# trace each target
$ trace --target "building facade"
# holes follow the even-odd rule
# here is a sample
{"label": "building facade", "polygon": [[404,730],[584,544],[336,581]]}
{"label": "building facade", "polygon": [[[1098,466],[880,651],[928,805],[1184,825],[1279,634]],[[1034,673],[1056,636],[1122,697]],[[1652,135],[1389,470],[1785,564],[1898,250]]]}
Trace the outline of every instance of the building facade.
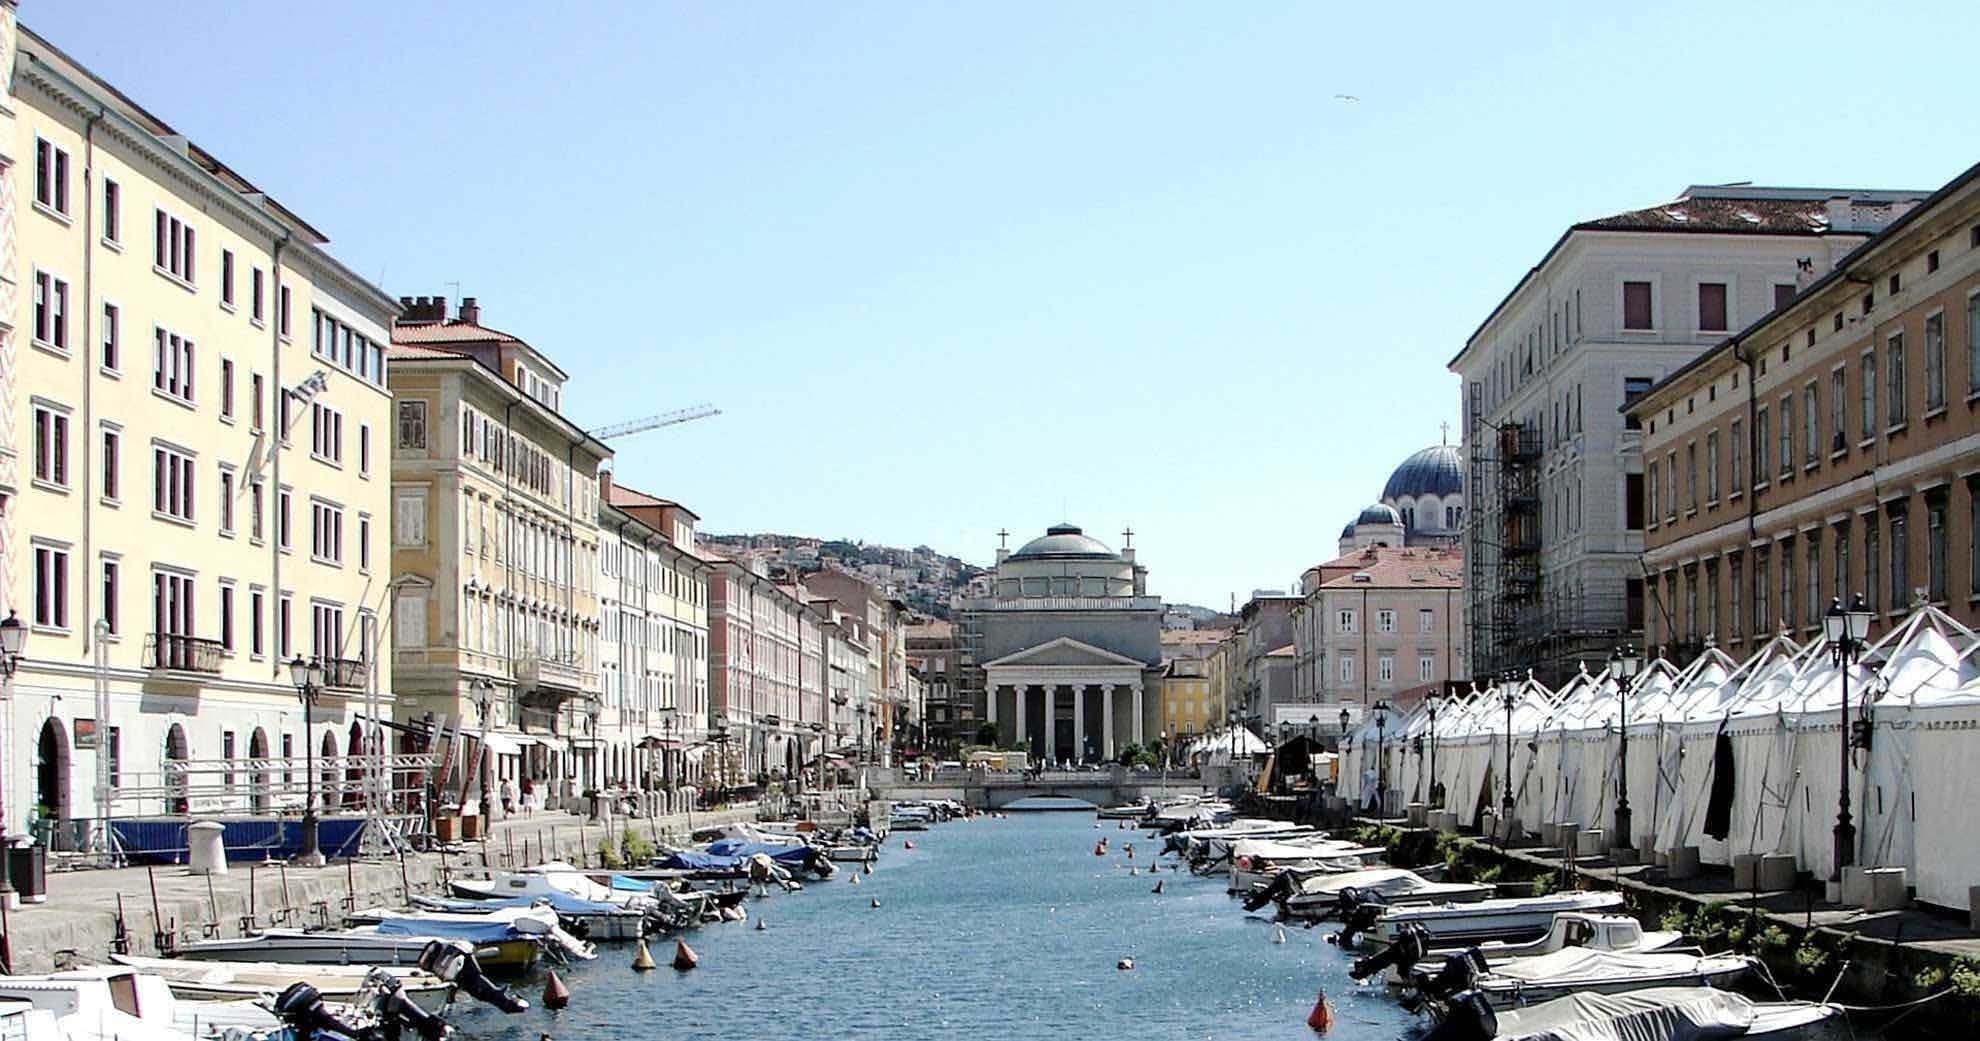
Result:
{"label": "building facade", "polygon": [[803,581],[811,593],[832,599],[855,631],[854,641],[866,649],[868,657],[866,714],[861,724],[879,765],[891,765],[897,752],[920,742],[920,717],[908,684],[908,657],[906,635],[906,606],[892,591],[873,579],[830,567],[805,574]]}
{"label": "building facade", "polygon": [[1421,545],[1417,547],[1371,547],[1309,569],[1302,575],[1300,604],[1294,616],[1295,660],[1311,664],[1298,672],[1300,710],[1285,717],[1300,721],[1315,715],[1326,732],[1337,732],[1340,709],[1347,707],[1355,720],[1364,708],[1384,699],[1404,699],[1408,693],[1468,679],[1464,650],[1462,550]]}
{"label": "building facade", "polygon": [[1234,709],[1242,715],[1245,723],[1255,728],[1274,717],[1274,703],[1282,703],[1290,697],[1292,690],[1290,662],[1276,663],[1268,660],[1273,653],[1293,645],[1292,613],[1300,601],[1296,595],[1260,590],[1238,609],[1239,623],[1233,633],[1228,694]]}
{"label": "building facade", "polygon": [[973,740],[976,735],[962,732],[954,701],[953,668],[955,660],[954,624],[946,620],[934,619],[905,626],[904,637],[910,674],[919,678],[923,686],[924,707],[923,722],[927,746],[952,754],[964,742]]}
{"label": "building facade", "polygon": [[[19,832],[37,818],[56,849],[95,841],[89,817],[297,808],[304,772],[270,764],[305,750],[338,758],[377,733],[359,724],[366,699],[389,705],[394,676],[378,645],[389,616],[390,399],[384,347],[397,303],[329,256],[324,235],[68,55],[14,22],[15,4],[0,4],[0,57],[8,76],[8,102],[0,116],[0,247],[6,272],[0,358],[0,581],[28,637],[3,713],[5,829]],[[316,699],[310,733],[287,663],[298,656],[322,661],[328,686]],[[358,800],[339,761],[318,794],[326,807]]]}
{"label": "building facade", "polygon": [[681,505],[615,484],[610,473],[604,475],[599,510],[600,683],[602,708],[598,735],[605,745],[607,783],[670,788],[699,779],[701,758],[687,752],[706,743],[708,714],[707,667],[708,563],[695,553],[695,527],[698,517]]}
{"label": "building facade", "polygon": [[[390,372],[395,418],[391,433],[395,688],[404,715],[464,725],[470,734],[485,734],[493,765],[492,785],[529,782],[555,804],[603,783],[605,763],[597,736],[599,715],[599,471],[611,451],[558,412],[565,375],[546,355],[511,334],[483,325],[475,298],[462,299],[457,316],[449,317],[445,298],[402,298],[405,313],[393,329]],[[477,704],[484,696],[490,705],[485,720]]]}
{"label": "building facade", "polygon": [[1464,432],[1468,655],[1473,674],[1529,668],[1546,683],[1562,683],[1584,657],[1605,656],[1616,643],[1637,637],[1643,622],[1642,434],[1617,409],[1740,327],[1785,303],[1804,284],[1921,199],[1924,193],[1737,186],[1690,188],[1670,203],[1572,225],[1474,332],[1448,366],[1460,377]]}
{"label": "building facade", "polygon": [[1728,338],[1653,388],[1630,408],[1629,420],[1642,429],[1646,493],[1647,642],[1682,661],[1710,642],[1739,657],[1781,632],[1803,641],[1820,636],[1820,617],[1833,600],[1863,596],[1878,618],[1873,634],[1923,601],[1972,626],[1980,622],[1980,368],[1980,167],[1975,167],[1908,212],[1777,309]]}
{"label": "building facade", "polygon": [[824,712],[804,692],[825,690],[817,668],[826,651],[805,588],[773,579],[762,561],[749,555],[734,560],[710,554],[709,619],[709,702],[711,737],[723,771],[715,782],[724,787],[794,777],[806,758],[806,738],[814,733],[808,725]]}

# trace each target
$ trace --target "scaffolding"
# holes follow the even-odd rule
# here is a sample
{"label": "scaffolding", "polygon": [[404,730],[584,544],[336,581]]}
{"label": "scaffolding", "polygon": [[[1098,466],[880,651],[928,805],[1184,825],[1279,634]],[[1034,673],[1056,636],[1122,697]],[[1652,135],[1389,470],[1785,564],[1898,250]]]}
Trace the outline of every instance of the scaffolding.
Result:
{"label": "scaffolding", "polygon": [[1579,589],[1550,587],[1542,563],[1546,547],[1542,487],[1544,444],[1539,428],[1516,420],[1495,424],[1485,413],[1482,385],[1472,384],[1466,400],[1467,458],[1466,488],[1473,505],[1466,518],[1468,646],[1472,675],[1483,680],[1507,671],[1529,673],[1552,687],[1566,681],[1586,662],[1602,661],[1625,635],[1600,597],[1611,591],[1597,590],[1594,598]]}

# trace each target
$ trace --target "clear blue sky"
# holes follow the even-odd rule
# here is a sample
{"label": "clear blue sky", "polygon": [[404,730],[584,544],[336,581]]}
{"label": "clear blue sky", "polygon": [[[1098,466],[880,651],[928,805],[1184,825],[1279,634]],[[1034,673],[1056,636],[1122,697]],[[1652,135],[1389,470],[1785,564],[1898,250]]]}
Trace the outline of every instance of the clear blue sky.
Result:
{"label": "clear blue sky", "polygon": [[771,530],[921,544],[987,563],[999,526],[1030,534],[1065,516],[1114,542],[1126,522],[1161,594],[1215,606],[1256,586],[1284,586],[1321,558],[1398,461],[1456,421],[1457,386],[1443,366],[1476,324],[1571,220],[1665,201],[1687,184],[1719,181],[1934,188],[1979,158],[1979,4],[1735,4],[1410,4],[782,4],[68,2],[24,0],[21,18],[327,232],[337,255],[396,295],[463,292],[481,298],[486,322],[528,338],[572,372],[567,410],[588,426],[711,400],[723,416],[621,442],[625,481],[691,505],[712,531]]}

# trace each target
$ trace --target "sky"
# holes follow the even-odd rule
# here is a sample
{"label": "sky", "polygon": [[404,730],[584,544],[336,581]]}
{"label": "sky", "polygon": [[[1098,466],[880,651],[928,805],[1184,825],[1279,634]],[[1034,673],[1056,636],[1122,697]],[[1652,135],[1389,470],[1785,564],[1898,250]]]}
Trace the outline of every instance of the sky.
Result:
{"label": "sky", "polygon": [[1116,546],[1129,524],[1153,593],[1220,608],[1332,556],[1339,532],[1407,454],[1457,432],[1458,386],[1445,363],[1570,222],[1666,201],[1694,182],[1935,188],[1980,158],[1972,41],[1980,36],[1980,4],[1431,4],[378,2],[254,5],[203,0],[23,0],[21,20],[323,230],[335,255],[394,295],[475,295],[486,323],[525,338],[571,373],[564,410],[586,428],[709,401],[722,415],[617,441],[619,480],[689,505],[709,532],[772,531],[931,547],[987,565],[1002,527],[1018,542],[1065,518]]}

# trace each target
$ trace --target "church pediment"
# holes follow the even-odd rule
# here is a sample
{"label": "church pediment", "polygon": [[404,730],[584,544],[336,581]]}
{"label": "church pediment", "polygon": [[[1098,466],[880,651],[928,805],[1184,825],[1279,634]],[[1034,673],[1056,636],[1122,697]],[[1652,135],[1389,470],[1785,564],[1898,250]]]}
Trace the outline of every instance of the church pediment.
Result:
{"label": "church pediment", "polygon": [[1140,669],[1146,667],[1145,663],[1068,637],[1060,637],[1055,639],[1014,653],[987,663],[986,667],[1029,667],[1052,666],[1091,667],[1102,666],[1125,666]]}

